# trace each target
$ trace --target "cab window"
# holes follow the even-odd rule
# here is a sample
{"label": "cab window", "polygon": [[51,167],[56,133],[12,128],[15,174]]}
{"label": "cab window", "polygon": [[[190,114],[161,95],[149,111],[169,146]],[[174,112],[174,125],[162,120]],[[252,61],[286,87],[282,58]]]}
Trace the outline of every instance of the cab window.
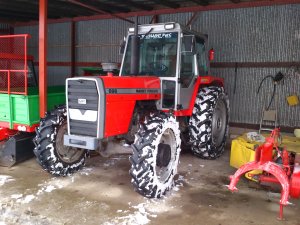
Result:
{"label": "cab window", "polygon": [[208,73],[207,60],[207,53],[206,55],[204,40],[201,38],[197,37],[196,40],[196,52],[198,68],[198,75],[207,75]]}

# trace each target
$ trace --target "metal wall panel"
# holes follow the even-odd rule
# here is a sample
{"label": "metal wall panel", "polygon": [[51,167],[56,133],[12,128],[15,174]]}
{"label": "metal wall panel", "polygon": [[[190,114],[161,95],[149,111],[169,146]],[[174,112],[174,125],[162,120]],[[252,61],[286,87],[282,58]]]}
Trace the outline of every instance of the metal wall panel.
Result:
{"label": "metal wall panel", "polygon": [[[192,29],[208,34],[209,39],[208,48],[215,48],[215,62],[281,62],[300,61],[300,5],[285,5],[280,6],[238,9],[216,11],[200,12],[198,16],[192,25]],[[230,98],[231,108],[230,118],[231,122],[256,124],[259,123],[262,110],[266,101],[266,96],[270,96],[273,87],[270,80],[265,83],[259,95],[255,93],[262,78],[267,75],[275,75],[279,70],[286,74],[289,68],[240,68],[238,69],[236,94],[233,93],[234,87],[234,69],[228,69],[216,68],[212,70],[214,75],[225,78],[225,85]],[[288,106],[286,97],[292,93],[300,95],[300,76],[299,75],[289,76],[284,85],[278,88],[278,106],[280,125],[285,126],[300,126],[300,110],[299,106]],[[166,15],[158,17],[161,22],[178,21],[183,24],[187,24],[192,14],[187,14]]]}
{"label": "metal wall panel", "polygon": [[[129,27],[133,27],[133,24],[127,22],[119,19],[108,19],[106,20],[82,21],[77,23],[76,30],[77,30],[76,45],[77,46],[76,50],[77,52],[76,57],[77,61],[84,62],[121,62],[121,57],[119,54],[119,46],[120,42],[127,33]],[[151,21],[151,17],[139,17],[139,23],[148,23]],[[130,18],[128,19],[134,20],[134,18]]]}
{"label": "metal wall panel", "polygon": [[234,69],[228,68],[224,69],[213,69],[212,73],[225,79],[225,87],[230,99],[230,122],[242,123],[259,124],[261,115],[263,109],[266,108],[270,100],[273,89],[273,83],[270,78],[264,82],[259,93],[257,95],[257,91],[262,78],[268,75],[274,75],[281,70],[286,76],[284,82],[277,86],[276,97],[277,101],[274,100],[270,108],[271,109],[277,107],[279,123],[282,126],[300,126],[300,106],[289,106],[285,97],[295,94],[299,96],[300,90],[300,71],[294,68],[286,69],[288,68],[253,68],[249,69],[245,68],[238,68],[237,71],[236,88],[234,94]]}
{"label": "metal wall panel", "polygon": [[[48,62],[71,62],[71,23],[59,23],[57,24],[48,24],[48,49],[47,58]],[[28,44],[28,54],[33,55],[35,60],[38,61],[38,26],[27,26],[23,27],[15,27],[15,34],[21,34],[26,33],[31,35]],[[70,76],[70,67],[48,67],[48,83],[50,86],[57,85],[64,85],[65,79],[68,76]],[[38,75],[38,66],[36,69]]]}
{"label": "metal wall panel", "polygon": [[9,24],[1,23],[0,24],[0,29],[9,29],[10,27],[10,25]]}
{"label": "metal wall panel", "polygon": [[[71,58],[70,54],[71,42],[71,27],[70,23],[60,23],[56,24],[48,24],[48,51],[47,58],[49,62],[54,61],[65,62],[69,62]],[[24,27],[15,27],[15,34],[20,34],[27,33],[31,35],[28,45],[28,52],[35,57],[36,61],[38,60],[38,26],[28,26]]]}

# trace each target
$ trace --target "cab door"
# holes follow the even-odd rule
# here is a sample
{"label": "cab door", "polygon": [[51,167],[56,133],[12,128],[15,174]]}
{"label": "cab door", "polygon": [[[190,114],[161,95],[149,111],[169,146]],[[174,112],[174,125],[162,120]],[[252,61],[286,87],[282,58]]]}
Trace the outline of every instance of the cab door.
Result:
{"label": "cab door", "polygon": [[[196,37],[193,35],[186,35],[191,36],[192,42],[192,49],[186,49],[187,47],[182,40],[181,47],[180,67],[179,76],[179,86],[178,84],[179,92],[179,98],[177,108],[178,110],[183,109],[188,109],[189,107],[192,96],[195,86],[197,77],[202,75],[208,75],[207,56],[205,49],[205,38],[200,37]],[[182,39],[183,40],[184,36]]]}

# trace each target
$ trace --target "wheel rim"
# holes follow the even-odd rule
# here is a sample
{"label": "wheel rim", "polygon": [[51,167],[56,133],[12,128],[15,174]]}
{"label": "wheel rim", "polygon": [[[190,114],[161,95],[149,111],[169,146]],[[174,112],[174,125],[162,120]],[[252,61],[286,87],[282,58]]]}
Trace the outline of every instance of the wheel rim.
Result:
{"label": "wheel rim", "polygon": [[227,122],[227,110],[225,102],[221,97],[217,102],[214,111],[212,121],[212,140],[213,144],[217,147],[221,145],[223,142],[224,137],[226,132]]}
{"label": "wheel rim", "polygon": [[67,123],[64,123],[63,125],[59,127],[57,132],[56,147],[58,155],[58,156],[63,162],[71,164],[81,159],[82,155],[82,153],[83,155],[85,150],[84,149],[76,148],[64,145],[64,134],[68,133],[67,132]]}
{"label": "wheel rim", "polygon": [[172,173],[172,169],[174,165],[176,157],[176,138],[174,132],[171,130],[173,129],[167,128],[162,135],[160,140],[159,143],[166,144],[170,146],[171,152],[171,156],[169,162],[166,166],[158,166],[157,163],[155,169],[156,175],[157,177],[160,182],[164,183]]}

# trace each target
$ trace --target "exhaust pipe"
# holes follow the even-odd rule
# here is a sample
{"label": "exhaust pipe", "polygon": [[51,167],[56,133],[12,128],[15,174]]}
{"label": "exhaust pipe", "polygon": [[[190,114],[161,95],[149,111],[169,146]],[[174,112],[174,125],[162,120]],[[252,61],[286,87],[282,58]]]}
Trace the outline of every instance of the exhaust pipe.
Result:
{"label": "exhaust pipe", "polygon": [[134,34],[131,39],[131,57],[130,70],[130,74],[133,75],[137,75],[139,71],[139,45],[140,47],[139,43],[138,28],[138,18],[136,15],[135,20],[135,25]]}

